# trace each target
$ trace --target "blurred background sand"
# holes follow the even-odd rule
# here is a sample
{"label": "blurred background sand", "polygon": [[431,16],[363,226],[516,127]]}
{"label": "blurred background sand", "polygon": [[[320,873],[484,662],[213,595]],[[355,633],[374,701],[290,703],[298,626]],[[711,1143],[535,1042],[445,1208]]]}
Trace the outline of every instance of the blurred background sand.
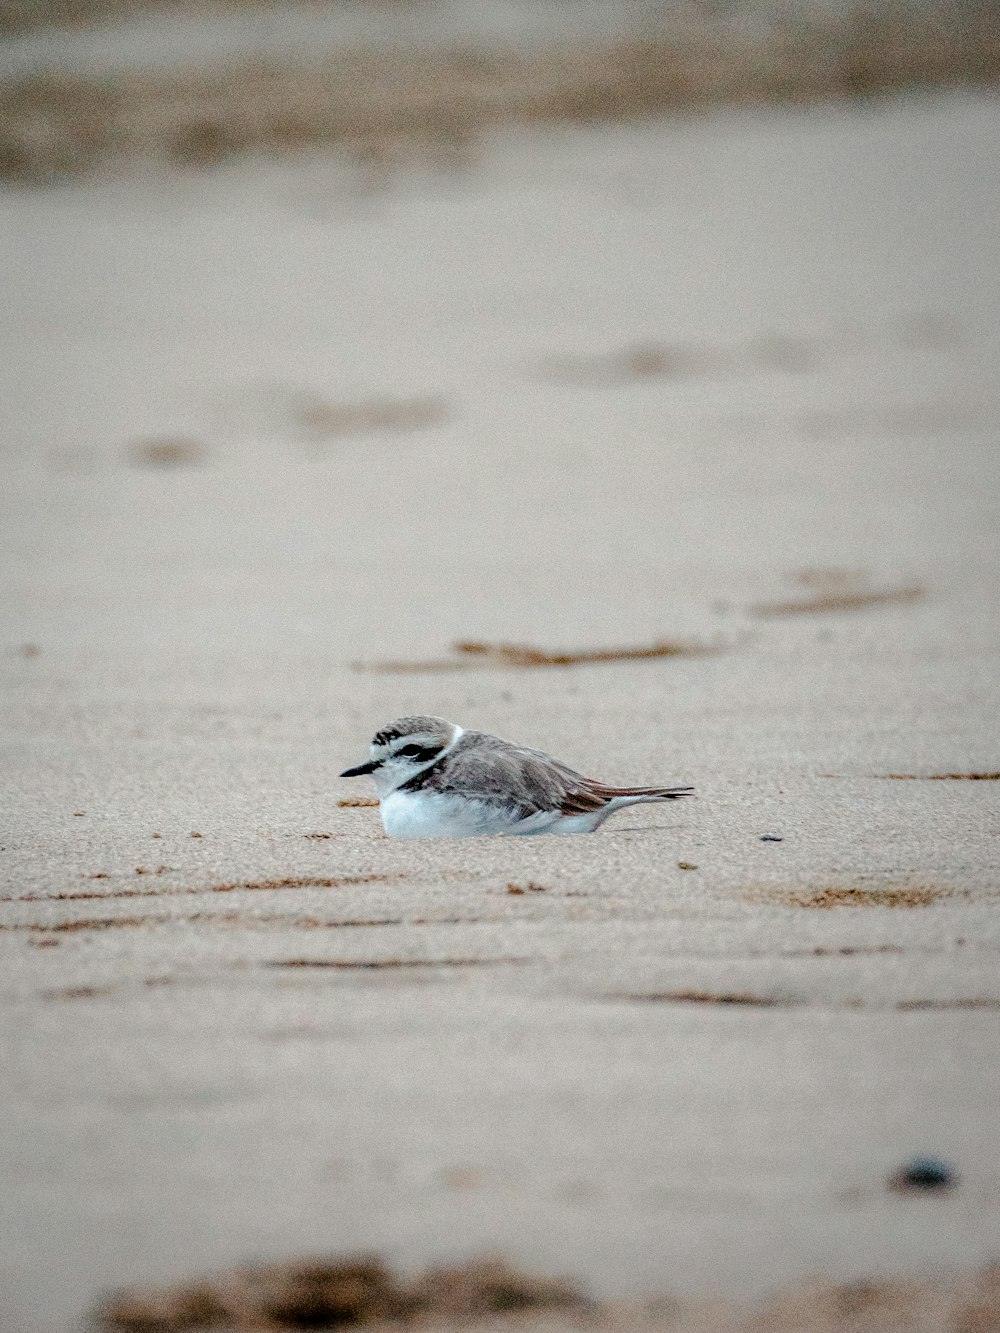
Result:
{"label": "blurred background sand", "polygon": [[[1000,199],[997,11],[991,6],[469,4],[5,4],[0,52],[0,224],[7,264],[0,318],[3,589],[0,874],[4,1329],[68,1332],[109,1288],[188,1279],[241,1262],[372,1251],[406,1271],[492,1251],[531,1272],[566,1275],[602,1301],[671,1293],[722,1328],[775,1289],[976,1269],[1000,1250],[998,836]],[[338,780],[379,724],[405,712],[433,712],[543,748],[608,781],[695,783],[696,803],[626,812],[592,838],[390,844],[361,784]],[[887,1189],[889,1174],[917,1152],[942,1158],[959,1184],[927,1198]],[[799,1295],[774,1327],[797,1327],[799,1301],[838,1329],[858,1308]],[[912,1320],[889,1301],[872,1320]]]}

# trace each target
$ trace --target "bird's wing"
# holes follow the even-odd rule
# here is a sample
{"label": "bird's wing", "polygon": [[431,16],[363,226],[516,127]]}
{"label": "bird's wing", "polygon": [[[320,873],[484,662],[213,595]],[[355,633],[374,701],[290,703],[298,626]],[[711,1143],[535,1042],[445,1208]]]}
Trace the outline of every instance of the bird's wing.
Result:
{"label": "bird's wing", "polygon": [[610,798],[599,785],[541,752],[512,744],[484,734],[467,732],[439,763],[424,771],[414,781],[422,790],[461,795],[520,810],[525,817],[540,812],[572,815],[596,811],[604,807]]}

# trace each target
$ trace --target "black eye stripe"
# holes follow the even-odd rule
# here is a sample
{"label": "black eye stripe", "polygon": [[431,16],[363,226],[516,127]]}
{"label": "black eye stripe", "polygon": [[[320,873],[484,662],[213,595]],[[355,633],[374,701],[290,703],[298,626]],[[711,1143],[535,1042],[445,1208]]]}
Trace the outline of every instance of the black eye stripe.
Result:
{"label": "black eye stripe", "polygon": [[403,747],[395,752],[395,755],[412,759],[417,762],[425,763],[435,758],[441,753],[443,746],[435,745],[427,747],[412,744]]}

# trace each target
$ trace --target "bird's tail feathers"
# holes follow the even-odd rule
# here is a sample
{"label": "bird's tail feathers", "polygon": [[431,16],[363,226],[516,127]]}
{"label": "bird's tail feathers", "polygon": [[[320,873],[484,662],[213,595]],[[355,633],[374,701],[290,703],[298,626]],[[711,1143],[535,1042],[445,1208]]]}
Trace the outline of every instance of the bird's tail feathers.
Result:
{"label": "bird's tail feathers", "polygon": [[643,800],[651,801],[662,800],[672,800],[694,795],[694,787],[605,787],[601,786],[600,793],[609,799],[620,798],[631,798],[636,801]]}

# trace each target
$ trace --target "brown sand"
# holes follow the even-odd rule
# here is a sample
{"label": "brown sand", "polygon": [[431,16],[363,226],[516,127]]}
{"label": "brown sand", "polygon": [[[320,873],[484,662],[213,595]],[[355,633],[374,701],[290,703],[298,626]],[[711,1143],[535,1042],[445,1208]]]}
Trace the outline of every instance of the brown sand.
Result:
{"label": "brown sand", "polygon": [[[520,1272],[563,1275],[603,1306],[668,1293],[689,1310],[750,1308],[749,1328],[989,1328],[992,1274],[978,1272],[1000,1252],[999,785],[994,781],[877,781],[875,774],[994,774],[1000,766],[1000,503],[996,451],[1000,346],[998,104],[986,94],[584,126],[586,99],[568,116],[479,145],[467,176],[412,169],[369,193],[326,156],[4,190],[0,529],[5,609],[0,647],[0,1066],[4,1318],[16,1333],[69,1333],[109,1290],[188,1287],[192,1277],[307,1255],[378,1254],[395,1274],[500,1253]],[[337,778],[393,715],[434,712],[541,747],[610,783],[692,782],[697,801],[622,813],[592,837],[405,843],[384,838],[368,785]],[[455,641],[604,652],[661,641],[731,645],[725,653],[403,675],[352,672],[352,661],[431,661]],[[637,372],[575,383],[537,368],[642,349],[739,349],[719,373],[675,374],[650,351]],[[445,403],[435,422],[315,436],[303,404]],[[858,590],[926,588],[927,596],[874,602],[852,614],[753,616],[755,605]],[[940,1195],[901,1194],[886,1183],[916,1153],[942,1157],[959,1181]],[[156,102],[135,133],[159,153],[176,124]],[[128,85],[97,120],[96,141],[134,105]],[[148,442],[198,442],[198,459],[140,450]]]}
{"label": "brown sand", "polygon": [[434,659],[423,661],[391,661],[357,664],[355,669],[383,672],[390,674],[486,669],[527,669],[615,663],[697,655],[718,650],[704,646],[668,641],[658,641],[648,645],[568,650],[549,650],[528,645],[458,641],[451,647],[455,656],[450,659]]}
{"label": "brown sand", "polygon": [[174,1288],[122,1292],[106,1300],[95,1313],[97,1327],[111,1333],[182,1333],[186,1330],[214,1328],[279,1333],[283,1330],[353,1326],[412,1327],[428,1330],[483,1327],[509,1331],[599,1329],[612,1333],[738,1333],[946,1333],[992,1333],[1000,1324],[1000,1266],[990,1266],[964,1277],[943,1273],[930,1280],[885,1280],[836,1285],[802,1284],[749,1309],[736,1304],[684,1305],[664,1296],[639,1305],[599,1305],[569,1283],[528,1275],[498,1260],[478,1260],[456,1268],[433,1268],[409,1280],[399,1278],[379,1259],[325,1260],[245,1268]]}
{"label": "brown sand", "polygon": [[[187,168],[216,165],[235,155],[253,152],[283,153],[319,146],[336,149],[371,173],[390,176],[401,163],[428,154],[444,168],[466,168],[478,159],[483,135],[513,125],[589,124],[728,105],[822,102],[944,85],[994,83],[1000,75],[1000,17],[995,6],[967,1],[946,5],[881,0],[865,5],[789,6],[787,11],[747,4],[741,12],[666,13],[657,21],[640,12],[622,33],[539,46],[526,39],[521,48],[461,46],[443,40],[431,50],[402,50],[391,44],[346,51],[335,41],[305,60],[282,59],[262,52],[237,53],[213,68],[103,72],[44,70],[0,84],[0,179],[41,182],[160,161]],[[311,396],[302,422],[317,439],[387,429],[427,428],[447,417],[446,402],[434,395],[407,400],[383,396],[339,406]],[[678,357],[653,341],[604,366],[609,373],[643,376],[675,372]],[[784,364],[791,341],[780,335],[760,343]],[[26,10],[16,3],[7,20],[13,28]],[[66,0],[65,18],[86,7]],[[99,13],[114,9],[112,0],[91,7]],[[691,358],[682,351],[679,364],[691,369]]]}

